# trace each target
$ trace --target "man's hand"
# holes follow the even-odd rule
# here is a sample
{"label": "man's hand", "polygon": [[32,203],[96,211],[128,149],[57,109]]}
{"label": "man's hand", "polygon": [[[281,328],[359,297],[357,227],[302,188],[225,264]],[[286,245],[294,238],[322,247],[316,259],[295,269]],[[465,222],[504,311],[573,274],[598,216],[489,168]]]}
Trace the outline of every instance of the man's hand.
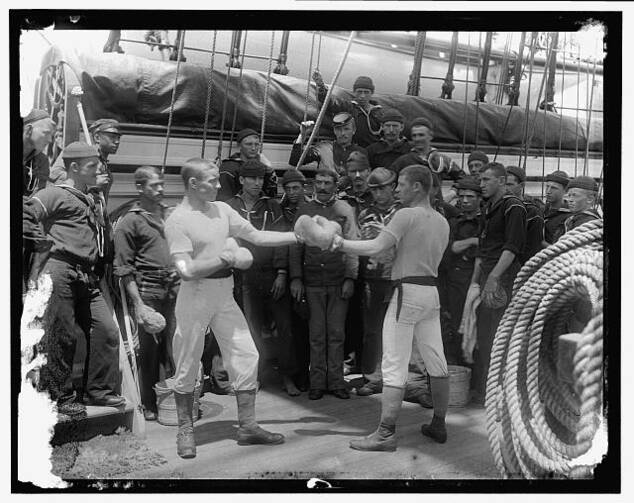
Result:
{"label": "man's hand", "polygon": [[486,298],[492,299],[499,287],[499,279],[495,276],[490,274],[487,279],[484,287],[482,290],[481,295],[483,300],[488,299]]}
{"label": "man's hand", "polygon": [[101,173],[103,174],[98,174],[96,177],[96,186],[99,190],[104,191],[106,191],[109,184],[111,180],[109,174],[105,173]]}
{"label": "man's hand", "polygon": [[290,284],[290,288],[291,296],[299,303],[303,297],[304,293],[304,288],[302,280],[299,278],[294,278]]}
{"label": "man's hand", "polygon": [[318,70],[314,70],[312,77],[315,83],[318,87],[322,87],[325,85],[323,79],[320,72]]}
{"label": "man's hand", "polygon": [[347,299],[351,298],[354,292],[354,282],[351,278],[346,278],[343,283],[341,287],[341,298],[346,299]]}
{"label": "man's hand", "polygon": [[285,291],[286,287],[286,273],[278,273],[276,278],[273,283],[271,290],[274,302],[275,301],[279,300],[283,295]]}

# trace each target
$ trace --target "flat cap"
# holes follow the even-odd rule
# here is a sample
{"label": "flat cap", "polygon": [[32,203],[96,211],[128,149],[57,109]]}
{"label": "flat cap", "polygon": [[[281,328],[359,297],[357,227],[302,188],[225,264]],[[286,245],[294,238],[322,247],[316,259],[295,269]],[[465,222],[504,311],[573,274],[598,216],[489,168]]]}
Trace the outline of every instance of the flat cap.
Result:
{"label": "flat cap", "polygon": [[99,157],[99,153],[96,147],[83,142],[72,142],[64,148],[62,154],[61,153],[63,159],[79,159],[93,157]]}
{"label": "flat cap", "polygon": [[425,117],[416,117],[412,122],[410,126],[410,132],[413,127],[418,127],[422,126],[426,127],[431,131],[433,131],[433,125],[431,121]]}
{"label": "flat cap", "polygon": [[389,121],[404,123],[405,120],[404,117],[398,110],[392,108],[384,111],[381,118],[381,124]]}
{"label": "flat cap", "polygon": [[34,123],[40,120],[45,119],[50,119],[50,115],[46,111],[39,109],[32,109],[27,116],[23,118],[23,126]]}
{"label": "flat cap", "polygon": [[238,132],[237,138],[237,142],[238,144],[242,142],[246,137],[254,135],[259,137],[259,133],[249,127]]}
{"label": "flat cap", "polygon": [[474,150],[476,151],[472,151],[468,157],[467,164],[468,164],[473,161],[480,161],[484,163],[485,164],[489,163],[489,159],[487,155],[483,152],[478,150]]}
{"label": "flat cap", "polygon": [[561,184],[565,188],[568,184],[570,180],[568,174],[564,171],[556,171],[551,173],[546,176],[546,182],[553,182]]}
{"label": "flat cap", "polygon": [[459,190],[470,190],[480,194],[482,191],[481,187],[477,180],[473,177],[465,177],[457,181],[456,188]]}
{"label": "flat cap", "polygon": [[281,181],[283,187],[288,183],[295,182],[299,182],[304,184],[306,180],[303,174],[299,170],[293,167],[289,168],[285,171]]}
{"label": "flat cap", "polygon": [[367,181],[367,186],[370,188],[376,188],[390,184],[394,182],[396,178],[396,173],[393,171],[383,167],[378,167],[373,170],[370,174]]}
{"label": "flat cap", "polygon": [[506,167],[507,174],[509,174],[513,175],[517,178],[520,183],[524,183],[526,180],[526,174],[524,170],[520,167],[511,165]]}
{"label": "flat cap", "polygon": [[247,161],[243,162],[239,170],[239,175],[245,177],[265,177],[266,167],[263,163],[256,159],[248,159]]}
{"label": "flat cap", "polygon": [[344,112],[343,112],[336,114],[333,118],[332,123],[333,121],[333,127],[341,127],[346,125],[353,121],[353,117],[350,113]]}
{"label": "flat cap", "polygon": [[358,76],[353,85],[353,90],[360,88],[364,89],[368,89],[374,92],[375,88],[373,82],[371,78],[366,76]]}
{"label": "flat cap", "polygon": [[579,176],[570,180],[568,184],[567,189],[569,190],[573,188],[579,188],[591,191],[598,192],[598,185],[594,178],[587,176]]}
{"label": "flat cap", "polygon": [[360,170],[369,169],[369,161],[367,155],[359,151],[352,151],[346,160],[346,170]]}
{"label": "flat cap", "polygon": [[93,134],[104,132],[110,133],[121,134],[119,130],[120,125],[118,121],[114,119],[99,119],[90,124],[89,131]]}

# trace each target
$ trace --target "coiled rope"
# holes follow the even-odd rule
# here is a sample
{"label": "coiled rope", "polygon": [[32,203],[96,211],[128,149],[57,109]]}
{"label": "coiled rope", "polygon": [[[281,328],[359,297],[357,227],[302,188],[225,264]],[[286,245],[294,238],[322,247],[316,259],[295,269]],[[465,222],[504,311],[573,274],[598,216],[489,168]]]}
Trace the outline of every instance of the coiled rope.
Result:
{"label": "coiled rope", "polygon": [[[512,299],[504,314],[494,339],[487,383],[486,407],[488,437],[497,468],[505,478],[573,478],[590,476],[593,468],[582,455],[589,453],[602,419],[603,359],[603,224],[602,220],[593,220],[567,233],[558,242],[543,250],[525,264],[515,280]],[[573,385],[560,381],[557,375],[557,349],[559,336],[570,331],[568,325],[581,302],[591,304],[591,316],[582,333],[574,356]]]}

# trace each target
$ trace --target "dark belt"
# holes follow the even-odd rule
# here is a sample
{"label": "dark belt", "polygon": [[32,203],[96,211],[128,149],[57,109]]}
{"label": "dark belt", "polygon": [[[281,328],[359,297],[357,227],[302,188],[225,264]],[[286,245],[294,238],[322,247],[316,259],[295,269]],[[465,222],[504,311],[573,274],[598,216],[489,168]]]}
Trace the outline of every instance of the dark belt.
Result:
{"label": "dark belt", "polygon": [[392,281],[392,285],[394,289],[396,289],[398,293],[397,298],[397,304],[396,321],[398,321],[402,305],[403,290],[402,286],[404,283],[411,284],[421,285],[426,286],[437,286],[437,278],[432,276],[411,276],[400,279]]}
{"label": "dark belt", "polygon": [[226,278],[232,276],[234,270],[230,269],[222,269],[214,273],[205,277],[205,279],[219,279]]}
{"label": "dark belt", "polygon": [[53,252],[49,257],[66,263],[70,265],[76,269],[86,273],[94,272],[95,266],[88,263],[84,261],[78,259],[71,255],[60,252]]}

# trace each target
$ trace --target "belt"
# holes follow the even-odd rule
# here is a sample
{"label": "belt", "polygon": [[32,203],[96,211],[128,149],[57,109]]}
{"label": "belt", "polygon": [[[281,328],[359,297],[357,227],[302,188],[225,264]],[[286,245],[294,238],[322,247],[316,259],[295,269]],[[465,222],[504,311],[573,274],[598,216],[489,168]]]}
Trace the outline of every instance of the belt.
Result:
{"label": "belt", "polygon": [[61,252],[54,252],[49,257],[66,263],[72,266],[76,269],[87,273],[94,272],[95,266],[91,265],[72,256]]}
{"label": "belt", "polygon": [[397,299],[397,304],[396,321],[398,321],[402,305],[403,290],[402,286],[404,283],[411,284],[421,285],[426,286],[437,286],[437,278],[433,276],[410,276],[401,279],[392,281],[393,288],[397,290],[398,294]]}
{"label": "belt", "polygon": [[232,276],[233,272],[233,270],[229,268],[225,268],[205,277],[204,279],[219,279],[226,278]]}

